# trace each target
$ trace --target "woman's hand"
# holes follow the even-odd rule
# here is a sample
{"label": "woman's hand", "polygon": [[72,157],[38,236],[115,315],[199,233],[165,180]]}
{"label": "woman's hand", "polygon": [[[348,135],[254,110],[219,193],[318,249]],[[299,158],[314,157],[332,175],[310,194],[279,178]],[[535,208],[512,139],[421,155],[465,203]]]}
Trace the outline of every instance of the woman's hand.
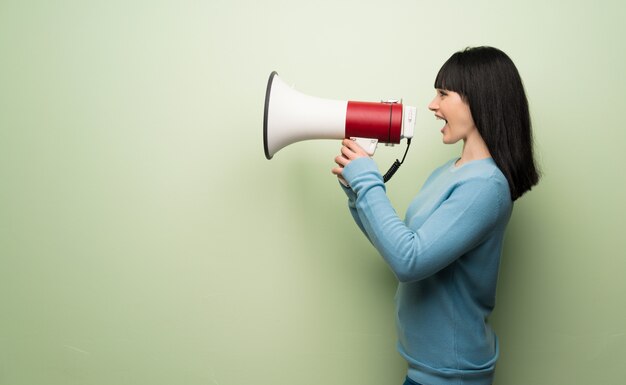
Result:
{"label": "woman's hand", "polygon": [[334,159],[338,167],[333,168],[331,172],[336,175],[341,182],[346,186],[348,186],[348,184],[345,180],[342,175],[343,169],[352,161],[358,158],[363,157],[370,157],[361,146],[354,141],[350,139],[343,139],[342,143],[341,154]]}

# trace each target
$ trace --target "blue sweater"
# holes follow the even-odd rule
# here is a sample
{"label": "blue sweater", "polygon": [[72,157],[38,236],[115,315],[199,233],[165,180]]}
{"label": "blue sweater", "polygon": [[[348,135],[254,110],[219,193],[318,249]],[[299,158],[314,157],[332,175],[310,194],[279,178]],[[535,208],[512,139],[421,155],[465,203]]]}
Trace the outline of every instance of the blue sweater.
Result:
{"label": "blue sweater", "polygon": [[434,171],[409,205],[404,222],[400,219],[390,204],[381,175],[371,158],[358,158],[344,167],[343,176],[351,186],[344,189],[349,199],[349,207],[355,221],[390,267],[400,282],[396,293],[398,344],[398,350],[408,363],[408,376],[416,382],[427,385],[486,385],[492,383],[498,352],[498,341],[487,320],[495,305],[495,294],[499,264],[505,230],[513,208],[507,180],[491,158],[473,161],[456,168],[454,159]]}

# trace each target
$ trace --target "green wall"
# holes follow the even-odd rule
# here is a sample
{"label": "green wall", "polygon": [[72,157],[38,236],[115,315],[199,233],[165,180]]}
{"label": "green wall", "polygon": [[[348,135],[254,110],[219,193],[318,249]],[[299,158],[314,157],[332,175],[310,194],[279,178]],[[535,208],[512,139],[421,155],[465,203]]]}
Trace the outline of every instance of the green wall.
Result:
{"label": "green wall", "polygon": [[[416,137],[406,163],[387,188],[396,208],[402,214],[431,169],[460,152],[460,147],[441,145],[439,124],[425,107],[434,95],[432,84],[438,68],[455,51],[472,45],[492,45],[503,49],[514,59],[524,79],[532,109],[538,156],[544,175],[540,185],[517,203],[508,231],[493,322],[502,343],[496,385],[622,384],[626,375],[626,237],[624,233],[626,138],[623,120],[626,104],[625,6],[621,2],[471,1],[199,1],[54,1],[1,0],[0,13],[0,384],[197,384],[220,385],[263,384],[400,384],[406,367],[395,351],[393,316],[394,277],[351,221],[344,197],[330,171],[339,142],[311,141],[288,146],[269,161],[264,158],[261,133],[265,85],[272,69],[302,92],[332,99],[377,100],[397,97],[419,108]],[[403,152],[403,147],[380,147],[375,157],[382,170]]]}

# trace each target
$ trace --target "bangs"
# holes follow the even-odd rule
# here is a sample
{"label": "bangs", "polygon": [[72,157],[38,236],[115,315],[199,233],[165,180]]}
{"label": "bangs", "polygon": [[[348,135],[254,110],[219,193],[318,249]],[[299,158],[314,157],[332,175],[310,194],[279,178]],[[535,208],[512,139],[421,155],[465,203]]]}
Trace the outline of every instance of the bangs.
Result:
{"label": "bangs", "polygon": [[468,77],[461,62],[459,52],[448,59],[441,68],[438,73],[435,80],[434,87],[438,89],[442,89],[457,92],[464,98],[467,94],[467,84],[466,84]]}

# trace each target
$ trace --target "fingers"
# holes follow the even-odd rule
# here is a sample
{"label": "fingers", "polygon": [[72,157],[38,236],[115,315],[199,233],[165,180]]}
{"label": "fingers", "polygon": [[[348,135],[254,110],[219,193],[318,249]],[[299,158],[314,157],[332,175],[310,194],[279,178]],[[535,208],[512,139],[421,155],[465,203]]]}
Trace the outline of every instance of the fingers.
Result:
{"label": "fingers", "polygon": [[343,139],[342,143],[343,147],[342,146],[342,151],[349,159],[353,160],[359,157],[369,157],[369,155],[356,141],[349,139]]}
{"label": "fingers", "polygon": [[331,172],[335,175],[336,175],[338,179],[345,187],[349,187],[349,184],[343,176],[342,174],[343,168],[344,167],[336,167],[331,170]]}
{"label": "fingers", "polygon": [[360,157],[367,157],[369,156],[358,143],[350,139],[345,139],[342,141],[341,154],[337,156],[334,160],[338,167],[331,169],[331,172],[338,177],[341,181],[345,181],[342,175],[343,170],[351,161]]}
{"label": "fingers", "polygon": [[342,143],[341,152],[342,155],[351,160],[353,159],[356,153],[356,149],[353,145],[359,146],[355,142],[349,139],[343,139]]}
{"label": "fingers", "polygon": [[351,160],[355,159],[356,153],[350,148],[344,145],[344,146],[341,147],[341,153],[346,159]]}
{"label": "fingers", "polygon": [[339,164],[343,166],[347,165],[350,161],[356,159],[358,156],[354,149],[349,146],[352,141],[348,139],[344,139],[340,152],[341,154],[334,160]]}
{"label": "fingers", "polygon": [[335,163],[343,168],[344,167],[351,161],[343,155],[338,155],[340,156],[335,157]]}

